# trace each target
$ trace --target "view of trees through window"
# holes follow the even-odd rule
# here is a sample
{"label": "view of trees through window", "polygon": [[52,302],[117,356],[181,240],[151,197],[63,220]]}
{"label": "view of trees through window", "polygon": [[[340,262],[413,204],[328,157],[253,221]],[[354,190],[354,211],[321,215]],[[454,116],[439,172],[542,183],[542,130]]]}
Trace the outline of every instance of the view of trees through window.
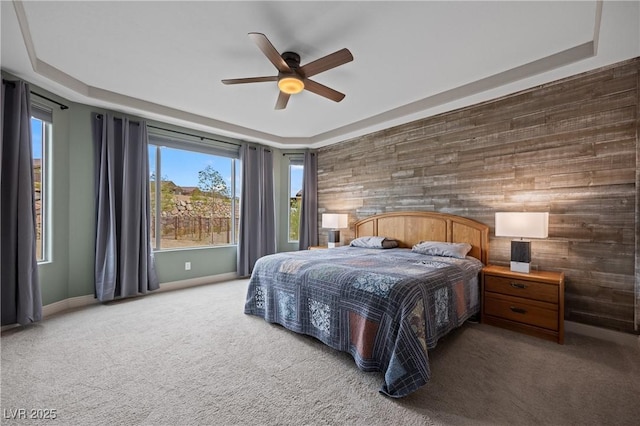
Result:
{"label": "view of trees through window", "polygon": [[51,131],[51,123],[32,117],[31,120],[32,144],[32,160],[34,176],[33,187],[35,204],[36,220],[36,254],[38,262],[46,260],[45,240],[47,230],[46,227],[46,178],[46,157],[47,145]]}
{"label": "view of trees through window", "polygon": [[[152,217],[150,234],[153,248],[163,249],[234,244],[237,240],[239,220],[239,209],[237,161],[235,159],[192,151],[149,145],[151,209]],[[161,183],[156,190],[158,179]]]}
{"label": "view of trees through window", "polygon": [[302,193],[303,165],[290,164],[289,182],[290,184],[289,191],[290,195],[289,212],[289,241],[298,241],[299,239],[300,211],[301,213]]}

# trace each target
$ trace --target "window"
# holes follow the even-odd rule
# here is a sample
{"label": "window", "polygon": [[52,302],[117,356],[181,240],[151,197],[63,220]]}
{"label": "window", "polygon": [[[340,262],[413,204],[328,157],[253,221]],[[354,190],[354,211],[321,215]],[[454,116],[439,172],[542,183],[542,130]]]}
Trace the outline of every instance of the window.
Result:
{"label": "window", "polygon": [[50,257],[48,248],[50,235],[49,218],[49,211],[50,188],[48,174],[50,163],[50,155],[52,132],[52,111],[38,105],[32,105],[31,129],[32,135],[32,154],[33,174],[34,178],[33,185],[36,219],[36,253],[37,261],[41,262],[48,261]]}
{"label": "window", "polygon": [[302,204],[302,193],[303,171],[303,166],[300,161],[290,159],[289,174],[289,192],[290,196],[289,203],[289,242],[295,242],[299,240],[299,236],[300,216]]}
{"label": "window", "polygon": [[151,211],[151,226],[150,235],[152,247],[157,250],[164,249],[189,248],[235,244],[237,240],[239,220],[239,198],[237,184],[237,159],[218,154],[220,151],[200,145],[191,145],[173,140],[167,140],[151,135],[149,148]]}

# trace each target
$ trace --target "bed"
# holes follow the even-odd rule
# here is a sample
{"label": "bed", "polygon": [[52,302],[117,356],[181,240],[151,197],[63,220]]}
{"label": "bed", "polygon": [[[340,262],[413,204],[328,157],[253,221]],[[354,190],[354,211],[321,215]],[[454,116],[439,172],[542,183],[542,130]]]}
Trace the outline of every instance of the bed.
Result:
{"label": "bed", "polygon": [[[329,249],[280,253],[262,257],[256,262],[248,287],[244,312],[281,325],[294,332],[313,336],[332,348],[350,353],[361,371],[382,371],[385,380],[379,392],[394,398],[406,396],[427,383],[431,376],[428,351],[436,346],[438,340],[480,311],[479,272],[488,259],[488,226],[467,218],[437,212],[395,212],[372,216],[354,223],[355,241],[396,241],[397,248],[367,248],[347,246]],[[445,252],[429,250],[418,252],[411,248],[425,241],[430,241],[429,246],[445,246]],[[467,255],[453,256],[447,251],[449,246],[456,248],[468,244]]]}

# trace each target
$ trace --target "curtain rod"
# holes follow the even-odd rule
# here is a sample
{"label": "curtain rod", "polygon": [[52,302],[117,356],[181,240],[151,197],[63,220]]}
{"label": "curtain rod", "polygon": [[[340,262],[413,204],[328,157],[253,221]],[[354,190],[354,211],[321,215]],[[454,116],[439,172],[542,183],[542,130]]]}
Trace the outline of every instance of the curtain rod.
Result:
{"label": "curtain rod", "polygon": [[163,128],[151,125],[147,125],[147,127],[161,130],[171,132],[188,136],[193,137],[200,138],[200,140],[205,140],[205,139],[217,142],[229,144],[237,146],[241,146],[241,145],[237,143],[220,140],[212,138],[196,135],[184,132],[168,129]]}
{"label": "curtain rod", "polygon": [[[282,154],[283,156],[292,155],[304,155],[304,152],[287,152]],[[311,155],[315,155],[316,154],[312,152]]]}
{"label": "curtain rod", "polygon": [[61,110],[65,110],[69,108],[68,106],[52,99],[35,92],[32,91],[31,94],[32,94],[56,104],[60,107]]}
{"label": "curtain rod", "polygon": [[[30,91],[30,93],[58,105],[62,111],[63,110],[70,108],[66,105],[61,103],[50,98],[33,91]],[[2,84],[7,84],[14,88],[15,88],[15,82],[3,79],[2,80]]]}
{"label": "curtain rod", "polygon": [[[253,146],[249,146],[248,149],[253,150],[257,150],[257,147]],[[264,147],[266,152],[272,152],[271,150],[265,147]]]}

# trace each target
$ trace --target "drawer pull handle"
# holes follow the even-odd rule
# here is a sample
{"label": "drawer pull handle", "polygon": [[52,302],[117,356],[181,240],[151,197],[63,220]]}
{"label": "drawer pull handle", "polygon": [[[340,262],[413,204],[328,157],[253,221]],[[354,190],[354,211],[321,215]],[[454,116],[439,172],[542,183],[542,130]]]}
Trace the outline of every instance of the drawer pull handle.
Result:
{"label": "drawer pull handle", "polygon": [[510,285],[515,288],[522,289],[526,289],[527,287],[527,285],[519,283],[511,282]]}
{"label": "drawer pull handle", "polygon": [[511,311],[516,312],[514,313],[526,314],[527,311],[525,309],[516,307],[514,306],[510,306]]}

